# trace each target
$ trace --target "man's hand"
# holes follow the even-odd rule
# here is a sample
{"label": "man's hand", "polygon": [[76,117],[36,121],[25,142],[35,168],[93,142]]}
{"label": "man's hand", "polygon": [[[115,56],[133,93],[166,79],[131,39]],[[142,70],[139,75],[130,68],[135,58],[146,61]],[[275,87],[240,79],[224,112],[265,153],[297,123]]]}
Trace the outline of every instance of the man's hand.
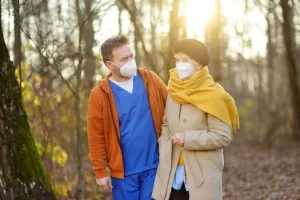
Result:
{"label": "man's hand", "polygon": [[182,145],[184,144],[184,134],[182,133],[178,133],[173,136],[172,137],[173,144],[177,144]]}
{"label": "man's hand", "polygon": [[100,178],[101,179],[96,179],[96,183],[101,186],[103,187],[105,192],[111,192],[112,190],[112,185],[111,178],[109,175],[108,177]]}

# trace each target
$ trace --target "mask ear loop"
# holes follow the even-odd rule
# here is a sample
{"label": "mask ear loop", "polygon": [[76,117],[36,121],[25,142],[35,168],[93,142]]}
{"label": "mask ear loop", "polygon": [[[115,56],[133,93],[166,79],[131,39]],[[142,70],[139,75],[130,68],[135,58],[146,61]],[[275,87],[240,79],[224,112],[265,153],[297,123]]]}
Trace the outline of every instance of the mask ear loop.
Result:
{"label": "mask ear loop", "polygon": [[[120,75],[121,76],[122,76],[121,73],[109,68],[110,70]],[[108,61],[119,68],[121,68],[121,67],[111,61]]]}

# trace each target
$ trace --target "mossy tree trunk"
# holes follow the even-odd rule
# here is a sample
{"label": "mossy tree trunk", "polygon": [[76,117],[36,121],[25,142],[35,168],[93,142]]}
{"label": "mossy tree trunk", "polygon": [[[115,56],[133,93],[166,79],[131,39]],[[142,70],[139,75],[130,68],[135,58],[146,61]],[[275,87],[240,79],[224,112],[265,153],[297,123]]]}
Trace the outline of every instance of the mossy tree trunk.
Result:
{"label": "mossy tree trunk", "polygon": [[39,157],[33,138],[30,132],[26,114],[23,108],[21,97],[21,91],[15,76],[13,63],[10,60],[8,51],[3,36],[1,21],[0,22],[0,200],[41,200],[55,199],[52,189],[44,168]]}

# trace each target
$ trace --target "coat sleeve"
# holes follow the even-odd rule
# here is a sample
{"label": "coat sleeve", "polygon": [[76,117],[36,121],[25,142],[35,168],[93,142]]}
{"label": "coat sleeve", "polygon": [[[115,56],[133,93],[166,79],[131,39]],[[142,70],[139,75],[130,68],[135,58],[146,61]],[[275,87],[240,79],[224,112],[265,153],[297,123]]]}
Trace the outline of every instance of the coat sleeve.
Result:
{"label": "coat sleeve", "polygon": [[208,114],[207,117],[208,129],[210,130],[188,130],[184,131],[184,148],[188,150],[213,150],[222,148],[230,144],[231,140],[231,128],[225,123],[216,117],[212,115]]}
{"label": "coat sleeve", "polygon": [[[164,116],[161,128],[161,136],[158,138],[159,152],[160,163],[162,163],[161,161],[164,160],[163,162],[164,164],[163,168],[169,168],[171,167],[172,149],[172,143],[171,136],[170,132],[166,115],[167,111],[166,109]],[[160,168],[162,167],[161,165]]]}
{"label": "coat sleeve", "polygon": [[106,172],[107,160],[107,153],[104,134],[103,123],[103,110],[99,99],[97,93],[97,89],[99,90],[99,88],[95,88],[94,88],[91,93],[88,105],[87,121],[88,133],[88,142],[89,152],[90,158],[92,162],[94,171],[96,175],[96,178],[102,178],[108,176],[108,173]]}
{"label": "coat sleeve", "polygon": [[158,141],[159,145],[160,145],[169,139],[170,139],[170,132],[167,119],[166,115],[167,111],[167,110],[166,108],[165,113],[163,117],[163,120],[161,128],[161,135],[158,139]]}

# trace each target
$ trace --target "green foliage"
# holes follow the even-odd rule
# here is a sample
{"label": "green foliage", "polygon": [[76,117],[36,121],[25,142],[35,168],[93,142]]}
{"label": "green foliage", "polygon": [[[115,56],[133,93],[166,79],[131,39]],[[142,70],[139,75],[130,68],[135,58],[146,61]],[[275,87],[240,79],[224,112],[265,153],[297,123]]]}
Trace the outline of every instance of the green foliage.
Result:
{"label": "green foliage", "polygon": [[241,118],[245,118],[249,116],[251,113],[254,107],[254,103],[253,100],[249,99],[246,99],[243,104],[238,107],[239,114]]}
{"label": "green foliage", "polygon": [[[30,68],[29,64],[25,61],[22,61],[21,64],[21,74],[27,74]],[[20,82],[20,68],[16,68],[15,71],[15,75],[17,78],[18,82]]]}
{"label": "green foliage", "polygon": [[67,153],[61,147],[57,145],[53,146],[49,144],[45,147],[43,147],[41,143],[36,142],[36,146],[39,154],[40,156],[43,155],[44,152],[46,156],[50,158],[52,162],[56,163],[63,167],[66,164],[68,157]]}
{"label": "green foliage", "polygon": [[56,182],[52,184],[54,192],[57,194],[55,195],[67,197],[68,195],[69,188],[68,183],[64,182],[62,183],[58,183]]}

